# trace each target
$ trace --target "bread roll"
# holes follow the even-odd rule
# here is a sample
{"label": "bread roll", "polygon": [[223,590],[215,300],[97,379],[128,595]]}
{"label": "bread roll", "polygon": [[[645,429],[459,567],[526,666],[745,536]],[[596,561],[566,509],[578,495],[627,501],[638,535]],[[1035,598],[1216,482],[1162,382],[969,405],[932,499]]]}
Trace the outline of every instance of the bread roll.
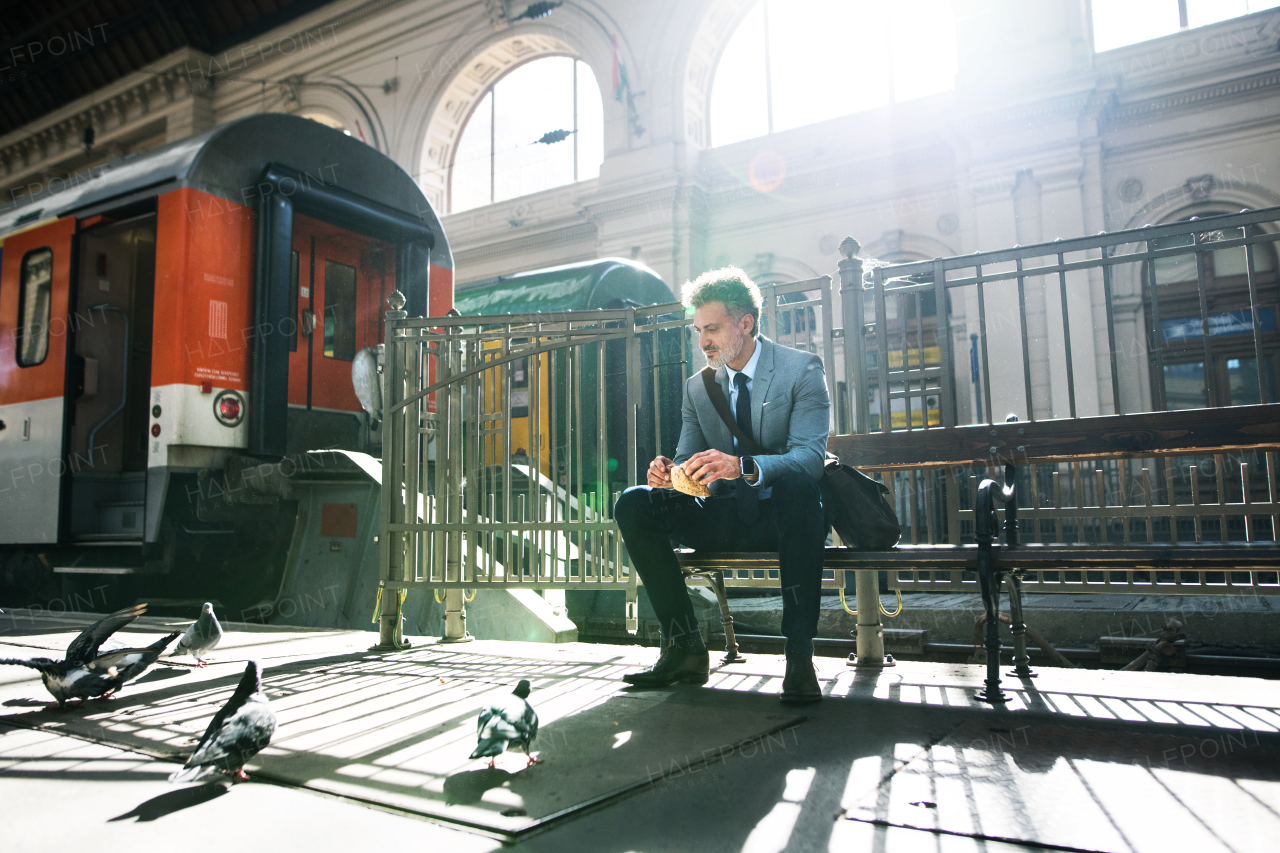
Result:
{"label": "bread roll", "polygon": [[675,465],[671,471],[671,478],[674,488],[683,493],[696,497],[707,497],[711,494],[708,488],[685,473],[682,465]]}

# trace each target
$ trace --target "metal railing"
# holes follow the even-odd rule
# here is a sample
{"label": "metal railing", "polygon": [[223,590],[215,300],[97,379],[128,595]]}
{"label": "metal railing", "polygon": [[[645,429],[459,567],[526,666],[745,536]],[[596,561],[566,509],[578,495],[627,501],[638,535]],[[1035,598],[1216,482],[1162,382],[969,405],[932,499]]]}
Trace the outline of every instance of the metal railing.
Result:
{"label": "metal railing", "polygon": [[[967,423],[992,423],[1007,410],[1023,421],[1163,410],[1196,401],[1183,384],[1169,394],[1167,367],[1202,361],[1205,405],[1274,401],[1273,358],[1279,350],[1276,254],[1280,207],[960,257],[887,265],[862,259],[851,237],[842,242],[838,293],[828,277],[763,287],[762,331],[775,341],[822,355],[832,402],[832,435],[944,429]],[[686,312],[673,305],[549,314],[422,318],[389,312],[386,333],[382,578],[384,589],[428,587],[449,591],[447,636],[460,636],[463,588],[616,589],[626,592],[628,630],[636,629],[636,581],[611,513],[620,491],[640,481],[649,459],[676,446],[684,381],[701,365]],[[1047,544],[1274,539],[1280,517],[1276,459],[1268,452],[1246,457],[1213,456],[1212,473],[1186,454],[1020,467],[1017,511],[1024,541]],[[993,467],[898,467],[881,471],[910,543],[971,544],[977,483],[997,470]],[[902,571],[890,581],[898,589],[976,589],[978,578]],[[1091,576],[1028,577],[1029,587],[1101,591]],[[730,569],[724,576],[729,586],[769,586],[777,582],[768,570]],[[1134,591],[1150,579],[1105,577],[1105,591]],[[1211,578],[1172,578],[1179,591],[1215,591]],[[826,572],[824,586],[845,588],[844,572]],[[954,355],[967,336],[972,350],[966,364]],[[1210,373],[1225,358],[1237,359],[1227,373]],[[1271,586],[1252,572],[1243,586]],[[1256,376],[1239,366],[1252,357]]]}
{"label": "metal railing", "polygon": [[[448,591],[453,634],[461,634],[461,589],[507,588],[620,590],[626,593],[628,629],[636,629],[636,580],[611,513],[622,490],[637,483],[654,455],[672,452],[679,438],[682,386],[696,368],[690,314],[676,303],[645,308],[483,317],[407,318],[399,310],[387,313],[384,377],[382,588],[392,590],[426,587]],[[830,278],[763,287],[762,331],[784,344],[818,353],[827,364],[836,363]],[[836,378],[827,377],[834,395]]]}
{"label": "metal railing", "polygon": [[[1271,360],[1277,352],[1277,264],[1274,244],[1280,240],[1280,208],[1269,208],[964,256],[873,267],[868,298],[855,304],[851,327],[865,330],[869,362],[852,373],[866,378],[870,393],[858,396],[855,432],[891,431],[894,418],[878,418],[880,411],[904,416],[903,428],[1003,422],[1008,411],[1021,421],[1276,401]],[[1195,399],[1196,391],[1167,394],[1168,367],[1187,366],[1192,377],[1199,358],[1205,396]],[[1255,361],[1226,382],[1212,372],[1217,364],[1232,357]],[[968,336],[973,354],[964,365],[955,357],[955,344]]]}
{"label": "metal railing", "polygon": [[[1280,240],[1280,208],[1269,208],[965,256],[874,267],[867,273],[869,293],[855,305],[850,326],[864,329],[865,350],[849,356],[863,382],[855,406],[857,433],[909,431],[1006,421],[1007,413],[1022,421],[1275,402],[1275,365],[1279,358],[1276,240]],[[1039,464],[1018,463],[1018,515],[1023,542],[1044,544],[1274,541],[1280,528],[1280,484],[1274,451],[1248,453],[1187,453]],[[914,544],[973,544],[975,498],[981,479],[998,478],[1002,460],[986,466],[893,468],[880,471],[903,524],[904,542]],[[1280,592],[1274,572],[1064,571],[1027,574],[1028,589],[1043,591],[1207,593]],[[979,581],[972,573],[901,571],[890,582],[901,590],[976,591]],[[955,350],[968,339],[970,358],[958,360]]]}

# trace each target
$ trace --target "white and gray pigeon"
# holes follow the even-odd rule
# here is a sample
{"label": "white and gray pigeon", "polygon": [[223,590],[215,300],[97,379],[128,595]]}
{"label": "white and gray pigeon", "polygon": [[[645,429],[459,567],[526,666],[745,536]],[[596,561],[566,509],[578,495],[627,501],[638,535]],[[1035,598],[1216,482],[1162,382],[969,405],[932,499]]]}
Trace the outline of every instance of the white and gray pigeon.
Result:
{"label": "white and gray pigeon", "polygon": [[[127,654],[117,662],[117,673],[122,685],[139,677],[155,664],[165,651],[169,644],[179,637],[181,632],[174,632],[161,638],[146,648],[124,649]],[[107,650],[113,654],[120,650],[111,649]]]}
{"label": "white and gray pigeon", "polygon": [[239,685],[222,709],[214,716],[191,756],[183,767],[168,777],[171,783],[198,782],[229,777],[240,780],[248,780],[242,766],[269,744],[277,724],[276,718],[261,687],[261,667],[258,661],[250,660],[247,665]]}
{"label": "white and gray pigeon", "polygon": [[478,743],[470,759],[489,757],[488,767],[494,767],[494,759],[510,747],[521,747],[527,756],[527,766],[540,762],[531,756],[530,748],[537,735],[539,723],[536,712],[527,700],[531,686],[529,680],[521,680],[512,694],[485,707],[478,717]]}
{"label": "white and gray pigeon", "polygon": [[141,674],[162,653],[164,648],[177,634],[170,635],[148,648],[133,648],[115,649],[100,653],[100,648],[111,635],[133,621],[145,612],[147,604],[138,604],[113,613],[96,622],[78,635],[68,647],[63,661],[48,658],[16,659],[2,659],[0,664],[25,666],[39,671],[46,687],[57,702],[56,707],[63,707],[67,701],[78,701],[81,705],[87,699],[101,697],[115,692],[128,680]]}
{"label": "white and gray pigeon", "polygon": [[214,613],[212,604],[207,602],[203,606],[200,616],[186,631],[175,647],[172,656],[191,654],[199,667],[206,667],[205,656],[218,645],[224,634]]}

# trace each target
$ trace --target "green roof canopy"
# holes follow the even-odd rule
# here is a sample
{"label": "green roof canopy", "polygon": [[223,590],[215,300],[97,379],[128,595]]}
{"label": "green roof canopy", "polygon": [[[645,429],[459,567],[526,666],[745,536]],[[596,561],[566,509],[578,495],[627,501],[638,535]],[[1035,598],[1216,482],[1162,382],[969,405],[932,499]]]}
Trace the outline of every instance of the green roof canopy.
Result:
{"label": "green roof canopy", "polygon": [[660,277],[646,266],[627,259],[605,258],[509,275],[458,285],[455,290],[454,305],[463,316],[476,316],[597,309],[608,307],[619,299],[643,306],[673,302],[677,299]]}

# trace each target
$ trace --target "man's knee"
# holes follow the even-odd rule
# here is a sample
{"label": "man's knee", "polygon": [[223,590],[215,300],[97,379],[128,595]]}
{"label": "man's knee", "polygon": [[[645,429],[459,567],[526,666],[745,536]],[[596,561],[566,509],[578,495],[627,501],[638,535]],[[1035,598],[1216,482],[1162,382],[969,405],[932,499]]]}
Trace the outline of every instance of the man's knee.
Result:
{"label": "man's knee", "polygon": [[818,482],[806,473],[794,471],[786,471],[777,477],[772,484],[774,491],[783,495],[790,501],[815,502],[819,500],[821,495]]}
{"label": "man's knee", "polygon": [[614,507],[614,518],[621,527],[641,521],[649,516],[651,503],[650,498],[651,487],[642,485],[629,488],[620,495]]}

